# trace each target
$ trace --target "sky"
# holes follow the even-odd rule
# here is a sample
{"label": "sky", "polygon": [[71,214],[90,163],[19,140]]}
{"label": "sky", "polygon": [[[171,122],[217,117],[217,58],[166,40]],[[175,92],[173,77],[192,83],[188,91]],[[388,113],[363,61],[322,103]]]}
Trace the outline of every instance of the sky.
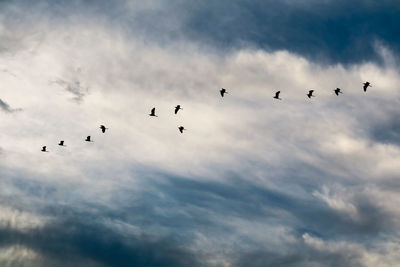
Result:
{"label": "sky", "polygon": [[[343,0],[240,0],[200,1],[190,0],[46,1],[2,0],[0,8],[0,266],[312,266],[400,266],[400,195],[400,88],[399,62],[400,44],[400,5],[398,1]],[[361,87],[367,80],[373,85],[365,93]],[[223,86],[229,93],[222,99],[218,93]],[[280,89],[282,102],[271,98]],[[308,99],[306,93],[314,89],[316,98]],[[102,124],[109,128],[103,135],[98,127]],[[343,94],[337,97],[332,90],[342,88]],[[154,106],[158,117],[147,116]],[[174,107],[179,104],[184,108],[174,115]],[[182,124],[187,130],[182,134],[177,130]],[[94,139],[92,143],[83,141],[89,135]],[[64,139],[66,147],[56,145]],[[45,144],[49,153],[40,151]]]}

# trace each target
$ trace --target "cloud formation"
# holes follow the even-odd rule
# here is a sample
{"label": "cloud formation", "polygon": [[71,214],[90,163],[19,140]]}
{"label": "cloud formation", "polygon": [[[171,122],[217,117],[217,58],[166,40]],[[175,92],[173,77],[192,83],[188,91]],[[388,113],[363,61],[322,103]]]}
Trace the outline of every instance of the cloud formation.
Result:
{"label": "cloud formation", "polygon": [[[78,1],[42,2],[17,23],[26,8],[21,2],[2,2],[0,37],[5,39],[0,55],[5,68],[16,75],[2,75],[2,94],[7,101],[26,110],[13,116],[2,115],[0,127],[0,204],[0,265],[146,266],[151,265],[174,266],[392,266],[398,263],[399,234],[398,225],[400,218],[398,187],[400,151],[397,122],[400,94],[396,47],[372,40],[369,44],[380,59],[375,61],[329,64],[310,59],[307,53],[295,53],[282,44],[277,50],[261,49],[246,38],[248,45],[223,47],[204,43],[207,38],[193,38],[190,32],[201,31],[189,23],[194,15],[214,20],[214,15],[202,16],[206,9],[224,11],[213,4],[188,7],[186,3],[173,2],[172,6],[186,11],[178,16],[161,1],[139,2],[121,0],[116,6],[102,2],[92,5]],[[284,1],[282,5],[311,10],[309,6]],[[223,99],[218,95],[221,87],[228,88],[229,94]],[[159,118],[149,118],[148,112],[156,106]],[[373,85],[366,94],[361,84],[367,80]],[[305,96],[309,89],[314,89],[316,97],[310,100]],[[280,89],[283,101],[276,101],[271,97]],[[332,92],[337,86],[345,93],[338,97]],[[184,108],[176,116],[173,111],[178,103]],[[110,129],[103,135],[98,127],[105,124]],[[86,135],[91,135],[95,143],[84,143]],[[177,131],[180,124],[189,130],[183,134]],[[233,21],[242,20],[238,14],[230,13]],[[56,146],[60,139],[65,140],[66,148]],[[39,152],[42,145],[47,145],[49,153]]]}
{"label": "cloud formation", "polygon": [[0,109],[5,112],[7,113],[16,112],[14,111],[18,111],[21,109],[15,109],[11,108],[9,104],[1,99],[0,100]]}

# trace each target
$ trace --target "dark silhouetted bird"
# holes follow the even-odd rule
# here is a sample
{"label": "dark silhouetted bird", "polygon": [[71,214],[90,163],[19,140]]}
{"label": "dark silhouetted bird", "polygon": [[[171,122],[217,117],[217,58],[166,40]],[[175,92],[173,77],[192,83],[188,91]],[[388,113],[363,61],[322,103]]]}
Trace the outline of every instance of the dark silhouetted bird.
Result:
{"label": "dark silhouetted bird", "polygon": [[62,139],[58,145],[61,146],[65,146],[64,143],[64,141]]}
{"label": "dark silhouetted bird", "polygon": [[343,91],[342,93],[340,88],[336,88],[334,91],[337,96],[339,95],[339,93],[343,94]]}
{"label": "dark silhouetted bird", "polygon": [[314,90],[309,90],[308,95],[307,93],[308,98],[315,97],[313,94]]}
{"label": "dark silhouetted bird", "polygon": [[186,130],[183,126],[179,126],[181,127],[178,127],[179,130],[182,134],[184,130]]}
{"label": "dark silhouetted bird", "polygon": [[106,129],[109,129],[107,128],[103,125],[101,125],[100,128],[103,133],[105,133]]}
{"label": "dark silhouetted bird", "polygon": [[87,136],[85,140],[85,141],[90,142],[94,142],[91,140],[91,136]]}
{"label": "dark silhouetted bird", "polygon": [[363,83],[363,88],[365,93],[366,92],[368,87],[372,87],[370,83],[371,82],[366,81],[368,82]]}
{"label": "dark silhouetted bird", "polygon": [[49,152],[46,150],[46,146],[43,146],[41,151],[44,152]]}
{"label": "dark silhouetted bird", "polygon": [[273,98],[281,100],[283,99],[279,98],[280,92],[281,91],[277,91],[275,94],[275,96]]}
{"label": "dark silhouetted bird", "polygon": [[159,116],[155,115],[155,109],[154,107],[151,111],[151,114],[150,112],[149,116],[153,116],[157,117]]}
{"label": "dark silhouetted bird", "polygon": [[225,94],[228,94],[226,90],[227,89],[222,88],[220,91],[221,97],[224,97]]}
{"label": "dark silhouetted bird", "polygon": [[183,110],[182,109],[180,105],[177,105],[175,108],[175,114],[177,114],[179,110]]}

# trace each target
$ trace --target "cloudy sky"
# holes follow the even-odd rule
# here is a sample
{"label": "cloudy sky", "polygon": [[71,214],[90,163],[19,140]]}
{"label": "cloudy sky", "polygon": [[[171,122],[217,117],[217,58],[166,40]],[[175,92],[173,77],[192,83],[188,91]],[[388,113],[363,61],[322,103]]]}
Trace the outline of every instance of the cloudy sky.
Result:
{"label": "cloudy sky", "polygon": [[[170,0],[128,1],[72,0],[10,1],[2,0],[0,6],[0,266],[373,266],[400,266],[400,87],[399,63],[400,47],[400,3],[395,0],[322,0],[244,0],[194,1]],[[373,83],[366,94],[361,88],[364,81]],[[222,86],[230,92],[223,99],[218,95]],[[160,117],[152,118],[147,115],[153,106]],[[176,116],[172,112],[177,103],[184,107]],[[316,97],[310,100],[305,95],[314,88]],[[341,87],[344,93],[336,97],[332,90]],[[280,89],[282,102],[271,98]],[[104,135],[99,130],[100,123],[109,128]],[[181,124],[188,130],[181,135],[177,129]],[[87,135],[92,135],[93,143],[83,142]],[[65,140],[66,147],[57,147],[59,140]],[[39,152],[43,145],[47,145],[48,153]]]}

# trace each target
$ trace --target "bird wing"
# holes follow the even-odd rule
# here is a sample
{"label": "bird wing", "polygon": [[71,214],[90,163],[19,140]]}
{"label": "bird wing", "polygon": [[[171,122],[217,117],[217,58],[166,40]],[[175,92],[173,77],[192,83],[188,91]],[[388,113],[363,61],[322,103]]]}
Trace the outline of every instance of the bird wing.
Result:
{"label": "bird wing", "polygon": [[314,91],[315,90],[310,90],[309,92],[311,95]]}

